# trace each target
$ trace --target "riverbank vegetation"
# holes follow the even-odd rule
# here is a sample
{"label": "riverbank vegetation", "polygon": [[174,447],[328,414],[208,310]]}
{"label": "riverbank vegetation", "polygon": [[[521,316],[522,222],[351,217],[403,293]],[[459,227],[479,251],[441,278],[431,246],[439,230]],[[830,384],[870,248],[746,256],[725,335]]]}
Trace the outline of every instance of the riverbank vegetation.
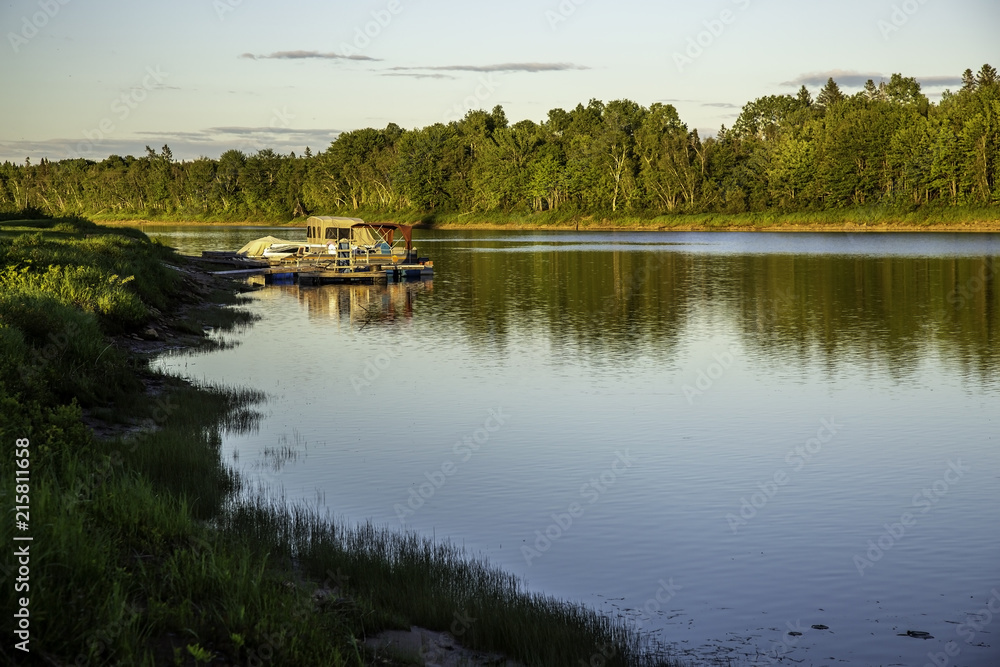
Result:
{"label": "riverbank vegetation", "polygon": [[[438,229],[542,229],[669,231],[843,231],[855,232],[876,231],[1000,231],[1000,207],[972,206],[939,208],[923,207],[907,212],[884,206],[870,205],[849,207],[828,211],[770,211],[733,214],[721,213],[702,213],[643,215],[621,213],[614,215],[586,215],[562,210],[537,213],[497,212],[446,213],[420,214],[411,212],[391,215],[392,221]],[[349,212],[352,216],[370,220],[381,220],[387,217],[383,212],[362,210]],[[292,222],[305,224],[304,219]]]}
{"label": "riverbank vegetation", "polygon": [[454,218],[485,225],[497,220],[516,220],[527,226],[602,222],[602,226],[709,227],[757,226],[752,221],[780,219],[784,225],[827,218],[874,224],[950,219],[954,223],[997,222],[1000,203],[1000,81],[994,68],[984,64],[976,74],[967,69],[958,92],[946,92],[939,103],[930,102],[915,79],[897,74],[878,84],[871,81],[857,94],[846,94],[831,78],[815,97],[804,87],[795,95],[768,95],[747,103],[733,125],[705,139],[683,122],[673,105],[656,103],[646,108],[630,100],[592,101],[571,110],[552,109],[544,121],[509,122],[502,108],[470,112],[460,120],[407,131],[394,124],[342,133],[326,150],[284,156],[265,148],[249,155],[233,149],[214,159],[175,162],[168,146],[138,157],[111,156],[100,162],[82,159],[0,166],[0,210],[36,209],[51,214],[96,216],[100,219],[279,222],[310,214],[337,214],[417,221]]}
{"label": "riverbank vegetation", "polygon": [[[5,610],[26,609],[23,623],[8,613],[1,627],[9,639],[20,622],[28,637],[25,654],[10,639],[0,647],[4,664],[145,665],[328,665],[401,664],[381,657],[362,642],[380,630],[415,625],[454,633],[465,646],[504,653],[526,665],[575,665],[597,659],[608,665],[665,665],[625,623],[524,589],[520,581],[451,545],[372,526],[344,527],[301,507],[290,507],[260,498],[220,458],[221,435],[255,428],[261,396],[251,389],[196,387],[153,371],[136,348],[157,343],[137,334],[155,322],[160,340],[192,335],[191,312],[209,302],[237,302],[231,287],[214,285],[186,260],[134,230],[110,230],[81,219],[0,221],[0,435],[10,449],[0,460],[0,497],[12,508],[16,469],[30,471],[18,494],[28,516],[17,526],[12,515],[0,525],[0,539],[12,546],[14,536],[30,536],[28,564],[2,559],[5,585],[0,595]],[[235,326],[249,321],[238,309],[208,310],[217,326]],[[26,464],[15,466],[14,443],[18,442]],[[15,571],[27,587],[14,589]]]}

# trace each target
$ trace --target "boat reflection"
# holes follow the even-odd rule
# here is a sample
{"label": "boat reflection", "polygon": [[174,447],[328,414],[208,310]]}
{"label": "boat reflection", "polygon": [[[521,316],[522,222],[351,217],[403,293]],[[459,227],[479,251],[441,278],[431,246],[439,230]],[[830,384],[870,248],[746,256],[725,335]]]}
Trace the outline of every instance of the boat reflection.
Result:
{"label": "boat reflection", "polygon": [[308,286],[291,285],[272,288],[294,296],[305,306],[310,318],[331,318],[363,327],[369,324],[391,322],[401,319],[410,320],[413,315],[414,305],[420,294],[433,291],[433,280],[383,284],[333,284],[314,287]]}

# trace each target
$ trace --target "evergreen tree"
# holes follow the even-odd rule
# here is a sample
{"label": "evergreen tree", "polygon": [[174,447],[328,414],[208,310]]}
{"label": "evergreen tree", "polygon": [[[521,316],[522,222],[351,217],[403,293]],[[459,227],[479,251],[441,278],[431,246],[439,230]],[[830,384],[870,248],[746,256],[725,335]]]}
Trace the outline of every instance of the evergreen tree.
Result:
{"label": "evergreen tree", "polygon": [[865,98],[871,101],[876,100],[884,99],[883,89],[885,84],[881,84],[877,87],[872,79],[868,79],[865,84],[863,94]]}
{"label": "evergreen tree", "polygon": [[974,92],[977,86],[976,78],[971,69],[967,69],[963,72],[962,79],[962,91],[970,92]]}
{"label": "evergreen tree", "polygon": [[997,69],[985,63],[980,70],[976,77],[976,82],[978,87],[983,87],[990,86],[998,82]]}
{"label": "evergreen tree", "polygon": [[816,98],[816,106],[825,111],[833,105],[843,100],[844,96],[838,84],[830,77]]}
{"label": "evergreen tree", "polygon": [[813,100],[811,95],[807,88],[803,84],[799,90],[797,94],[797,100],[801,106],[806,107],[811,107],[813,104]]}

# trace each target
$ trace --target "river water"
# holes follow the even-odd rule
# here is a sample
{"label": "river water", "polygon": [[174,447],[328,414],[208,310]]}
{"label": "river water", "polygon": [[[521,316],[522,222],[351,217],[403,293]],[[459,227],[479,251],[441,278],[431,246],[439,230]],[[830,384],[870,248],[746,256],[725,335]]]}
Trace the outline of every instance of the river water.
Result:
{"label": "river water", "polygon": [[[733,658],[734,664],[877,665],[1000,665],[1000,256],[1000,234],[857,234],[469,232],[417,231],[416,245],[436,263],[434,281],[385,286],[270,287],[254,293],[249,308],[262,317],[229,350],[163,357],[160,366],[193,379],[260,388],[270,396],[259,432],[226,438],[223,455],[271,494],[318,507],[347,522],[372,521],[450,540],[525,578],[530,588],[626,617],[696,664],[712,656]],[[147,231],[186,252],[237,247],[269,230],[228,228],[152,228]],[[282,229],[275,235],[299,238],[303,232]]]}

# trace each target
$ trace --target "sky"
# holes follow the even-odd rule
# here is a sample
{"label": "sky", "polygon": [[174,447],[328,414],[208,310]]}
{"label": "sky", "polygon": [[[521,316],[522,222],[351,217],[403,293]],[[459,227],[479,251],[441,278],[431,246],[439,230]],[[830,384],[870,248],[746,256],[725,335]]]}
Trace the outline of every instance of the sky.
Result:
{"label": "sky", "polygon": [[674,105],[687,126],[707,136],[733,123],[745,103],[768,94],[795,94],[803,84],[815,95],[831,75],[848,94],[896,72],[917,78],[933,102],[947,89],[958,90],[962,71],[989,63],[1000,68],[1000,0],[713,0],[701,2],[666,0],[508,0],[502,3],[449,0],[293,0],[282,2],[259,0],[0,0],[0,92],[0,162],[145,154],[145,148],[169,145],[175,159],[215,158],[234,147],[249,154],[269,147],[280,153],[325,150],[340,132],[395,123],[406,130],[459,119],[469,110],[502,106],[509,121],[544,121],[552,108],[569,109],[592,100],[629,99],[647,107],[656,102]]}

